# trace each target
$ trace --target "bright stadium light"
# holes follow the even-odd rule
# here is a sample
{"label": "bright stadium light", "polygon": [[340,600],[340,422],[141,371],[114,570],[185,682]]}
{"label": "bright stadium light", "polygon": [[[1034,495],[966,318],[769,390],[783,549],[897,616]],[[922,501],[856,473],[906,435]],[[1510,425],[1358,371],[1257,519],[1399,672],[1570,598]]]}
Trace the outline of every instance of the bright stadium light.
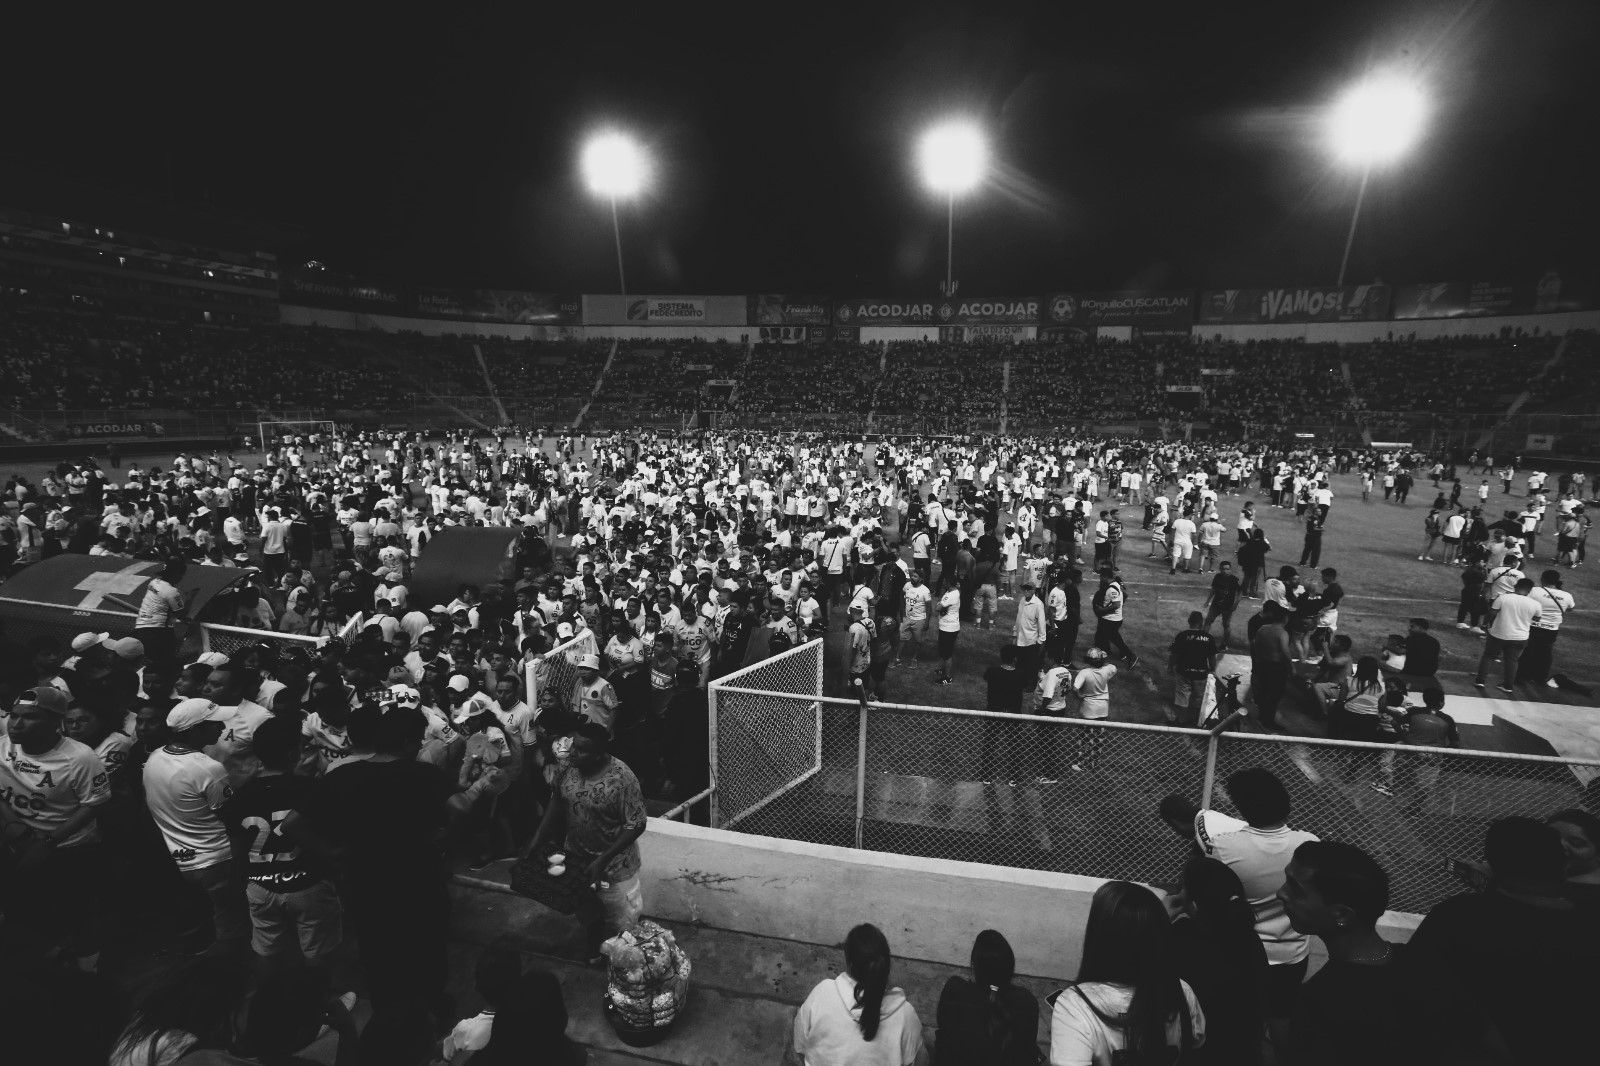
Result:
{"label": "bright stadium light", "polygon": [[970,192],[980,185],[986,174],[988,163],[988,145],[982,130],[974,123],[964,120],[953,120],[941,123],[925,132],[918,145],[917,158],[923,181],[931,191],[945,195],[947,202],[947,275],[945,285],[945,296],[954,295],[953,268],[953,205],[956,197]]}
{"label": "bright stadium light", "polygon": [[641,147],[628,135],[617,132],[602,132],[591,137],[582,150],[580,165],[584,179],[591,192],[608,200],[611,211],[619,274],[619,287],[622,295],[627,295],[616,203],[618,199],[631,198],[641,192],[649,175],[649,162]]}
{"label": "bright stadium light", "polygon": [[1329,115],[1328,132],[1334,153],[1343,161],[1365,167],[1381,165],[1397,160],[1417,141],[1425,124],[1428,110],[1426,96],[1419,85],[1397,76],[1383,75],[1365,80],[1348,89],[1334,105]]}
{"label": "bright stadium light", "polygon": [[646,175],[647,165],[643,151],[633,139],[622,133],[606,132],[592,136],[584,147],[581,164],[584,177],[591,191],[597,195],[613,199],[624,199],[636,195],[642,190]]}
{"label": "bright stadium light", "polygon": [[1338,283],[1342,288],[1366,188],[1373,168],[1393,163],[1405,155],[1420,137],[1427,120],[1429,108],[1427,97],[1421,86],[1393,73],[1371,76],[1349,88],[1334,104],[1328,113],[1327,132],[1330,146],[1335,156],[1344,163],[1362,167],[1362,175],[1339,272]]}

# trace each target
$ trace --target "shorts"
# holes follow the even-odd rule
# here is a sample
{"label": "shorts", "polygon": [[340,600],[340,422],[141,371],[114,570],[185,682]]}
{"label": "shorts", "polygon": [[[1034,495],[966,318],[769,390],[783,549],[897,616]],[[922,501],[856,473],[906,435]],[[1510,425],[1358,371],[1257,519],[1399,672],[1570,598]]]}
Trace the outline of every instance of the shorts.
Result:
{"label": "shorts", "polygon": [[959,631],[945,631],[941,630],[938,635],[938,650],[941,658],[949,658],[953,656]]}
{"label": "shorts", "polygon": [[924,618],[916,620],[906,620],[901,623],[899,629],[901,640],[922,639],[926,634],[928,627],[928,619]]}
{"label": "shorts", "polygon": [[251,947],[255,955],[265,958],[289,952],[291,934],[296,938],[300,952],[307,963],[313,964],[331,955],[343,942],[342,907],[336,891],[329,881],[320,881],[296,892],[275,892],[251,880],[245,885],[252,929]]}
{"label": "shorts", "polygon": [[1175,679],[1173,702],[1175,706],[1186,708],[1195,695],[1194,691],[1197,686],[1203,691],[1207,674],[1192,678],[1178,672]]}

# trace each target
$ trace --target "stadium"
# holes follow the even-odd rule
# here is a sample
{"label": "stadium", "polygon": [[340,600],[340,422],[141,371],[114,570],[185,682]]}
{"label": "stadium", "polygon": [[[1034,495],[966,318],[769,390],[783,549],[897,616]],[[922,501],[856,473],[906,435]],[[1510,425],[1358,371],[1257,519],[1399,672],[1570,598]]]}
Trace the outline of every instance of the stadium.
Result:
{"label": "stadium", "polygon": [[[1091,242],[1096,232],[1001,112],[967,104],[897,115],[900,162],[906,215],[923,231],[867,267],[801,239],[746,263],[757,293],[709,283],[737,272],[682,268],[675,255],[739,259],[754,237],[688,235],[674,193],[711,200],[693,169],[745,171],[737,138],[690,164],[672,136],[614,119],[540,128],[567,185],[528,290],[492,238],[471,265],[425,270],[362,228],[291,206],[316,222],[268,223],[248,211],[164,206],[42,165],[0,183],[0,707],[0,954],[8,1002],[41,1023],[39,1061],[84,1062],[910,1062],[957,1063],[1575,1061],[1600,962],[1600,661],[1585,544],[1600,494],[1600,298],[1583,221],[1494,245],[1506,263],[1417,250],[1429,225],[1481,207],[1466,191],[1410,191],[1460,118],[1438,66],[1392,60],[1305,104],[1323,175],[1290,212],[1304,239],[1220,268],[1122,267],[1120,247],[1056,270],[1052,226]],[[519,210],[483,204],[479,224],[521,233]],[[1485,987],[1507,973],[1539,975],[1501,1001]],[[794,206],[820,246],[839,232]]]}

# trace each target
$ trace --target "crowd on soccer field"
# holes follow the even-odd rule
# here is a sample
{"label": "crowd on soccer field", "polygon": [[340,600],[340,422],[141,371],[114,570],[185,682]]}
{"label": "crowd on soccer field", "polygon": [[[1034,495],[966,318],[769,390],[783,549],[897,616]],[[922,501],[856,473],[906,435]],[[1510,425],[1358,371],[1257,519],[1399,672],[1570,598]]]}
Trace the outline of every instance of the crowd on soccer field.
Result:
{"label": "crowd on soccer field", "polygon": [[[1463,578],[1462,623],[1488,624],[1479,680],[1499,652],[1507,687],[1549,680],[1559,622],[1574,605],[1555,568],[1532,581],[1516,568],[1552,522],[1565,564],[1580,565],[1587,525],[1580,478],[1533,475],[1523,513],[1492,523],[1463,478],[1524,476],[1483,456],[1456,464],[1405,454],[1096,439],[884,440],[869,457],[861,440],[740,436],[456,434],[390,433],[288,438],[255,470],[210,453],[127,470],[70,462],[36,484],[12,477],[0,537],[7,572],[61,552],[165,559],[128,636],[0,636],[0,696],[10,708],[0,753],[7,873],[3,949],[90,967],[101,948],[148,930],[170,949],[210,953],[150,994],[122,1040],[183,1043],[171,1006],[204,980],[223,1002],[248,954],[270,972],[288,957],[312,964],[260,987],[309,1002],[348,1032],[349,942],[360,960],[378,1044],[439,1036],[457,1019],[444,994],[447,854],[481,867],[507,856],[574,875],[590,956],[634,924],[645,907],[639,874],[646,797],[681,801],[705,788],[708,680],[843,628],[846,658],[830,665],[830,682],[875,699],[891,686],[894,664],[931,646],[942,677],[974,667],[957,654],[963,629],[995,624],[1001,595],[1017,600],[1011,639],[983,670],[991,710],[1115,718],[1118,673],[1140,663],[1121,635],[1128,604],[1120,568],[1143,543],[1172,569],[1212,573],[1206,604],[1169,648],[1173,722],[1192,725],[1227,697],[1214,676],[1239,605],[1261,599],[1242,636],[1253,661],[1253,720],[1270,729],[1283,698],[1305,702],[1340,736],[1448,748],[1455,738],[1425,617],[1381,648],[1357,649],[1338,630],[1344,595],[1337,571],[1319,567],[1321,529],[1342,517],[1329,475],[1361,471],[1368,491],[1403,504],[1424,479],[1437,485],[1431,521]],[[1277,789],[1257,776],[1235,786],[1248,827],[1167,810],[1244,888],[1204,863],[1185,871],[1187,920],[1242,923],[1208,907],[1246,897],[1258,949],[1210,944],[1223,927],[1173,925],[1147,889],[1110,886],[1089,920],[1082,984],[1053,1005],[1051,1061],[1097,1062],[1120,1042],[1241,1048],[1274,1019],[1279,1050],[1362,1034],[1367,1046],[1394,1027],[1395,971],[1359,968],[1408,959],[1372,933],[1385,880],[1368,857],[1332,846],[1302,854]],[[1547,964],[1553,951],[1593,960],[1592,894],[1562,885],[1596,880],[1592,825],[1569,813],[1551,825],[1513,820],[1486,847],[1499,888],[1435,916],[1434,963],[1454,979],[1512,955],[1520,974]],[[432,605],[411,594],[415,565],[444,529],[479,524],[515,529],[516,577],[462,586]],[[195,655],[180,585],[193,566],[244,567],[249,579],[213,611],[264,638],[231,654]],[[1296,512],[1305,532],[1299,564],[1270,574],[1254,504],[1226,503],[1244,491]],[[795,1020],[793,1052],[824,1063],[854,1020],[817,995]],[[849,960],[849,980],[869,988],[886,982],[887,944],[863,931]],[[917,1044],[915,1016],[882,993],[883,1033],[912,1062]],[[1306,934],[1323,936],[1339,966],[1303,985]],[[1550,1040],[1485,1007],[1504,1040]],[[1095,770],[1091,744],[1061,754],[1059,772]],[[1319,997],[1362,1020],[1368,1029],[1329,1025]],[[1215,997],[1222,988],[1258,988],[1249,1011]],[[980,1005],[957,990],[948,1033]],[[326,637],[361,619],[349,637],[299,645],[271,635]],[[1182,951],[1191,951],[1190,994],[1175,997]],[[1459,924],[1489,923],[1482,945],[1462,944]],[[1241,986],[1214,971],[1236,965],[1261,969]],[[1372,787],[1390,791],[1394,766],[1376,761]],[[1295,891],[1318,900],[1296,920]],[[1085,605],[1095,629],[1080,645]]]}

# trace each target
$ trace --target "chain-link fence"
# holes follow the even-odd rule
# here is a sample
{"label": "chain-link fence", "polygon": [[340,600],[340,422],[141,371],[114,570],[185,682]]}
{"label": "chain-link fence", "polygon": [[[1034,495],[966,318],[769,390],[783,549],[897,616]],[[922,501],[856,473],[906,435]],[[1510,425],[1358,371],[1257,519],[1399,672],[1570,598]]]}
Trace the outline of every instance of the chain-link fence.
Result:
{"label": "chain-link fence", "polygon": [[[318,636],[287,634],[268,630],[209,623],[200,623],[200,649],[202,653],[217,652],[230,656],[245,648],[265,643],[279,649],[297,645],[311,652],[327,638]],[[347,644],[359,634],[365,622],[364,615],[358,612],[338,630],[336,636]]]}
{"label": "chain-link fence", "polygon": [[720,678],[709,687],[711,824],[730,829],[815,780],[823,765],[823,714],[820,699],[823,681],[824,641],[812,640]]}
{"label": "chain-link fence", "polygon": [[[1234,814],[1225,792],[1228,775],[1250,766],[1265,766],[1283,781],[1293,800],[1292,826],[1367,849],[1392,876],[1392,909],[1420,913],[1463,887],[1451,870],[1455,859],[1481,860],[1484,834],[1491,820],[1516,813],[1542,817],[1566,806],[1600,810],[1600,762],[1291,738],[875,703],[866,704],[755,685],[747,676],[712,686],[713,826],[758,834],[888,852],[1159,883],[1177,881],[1189,844],[1159,820],[1161,798],[1174,793]],[[799,679],[780,665],[777,681],[793,688]],[[1215,788],[1208,788],[1207,760],[1215,754]]]}
{"label": "chain-link fence", "polygon": [[1355,845],[1371,853],[1391,875],[1391,909],[1421,913],[1464,887],[1451,868],[1456,860],[1482,861],[1485,832],[1494,819],[1516,814],[1542,818],[1562,808],[1600,809],[1600,762],[1427,748],[1330,741],[1312,741],[1250,733],[1227,733],[1218,738],[1214,808],[1235,815],[1224,786],[1229,774],[1253,766],[1267,767],[1286,785],[1292,800],[1291,826]]}
{"label": "chain-link fence", "polygon": [[524,672],[527,703],[539,714],[551,708],[572,710],[571,701],[578,674],[577,661],[585,654],[599,654],[599,647],[594,632],[586,628],[567,641],[525,664]]}

